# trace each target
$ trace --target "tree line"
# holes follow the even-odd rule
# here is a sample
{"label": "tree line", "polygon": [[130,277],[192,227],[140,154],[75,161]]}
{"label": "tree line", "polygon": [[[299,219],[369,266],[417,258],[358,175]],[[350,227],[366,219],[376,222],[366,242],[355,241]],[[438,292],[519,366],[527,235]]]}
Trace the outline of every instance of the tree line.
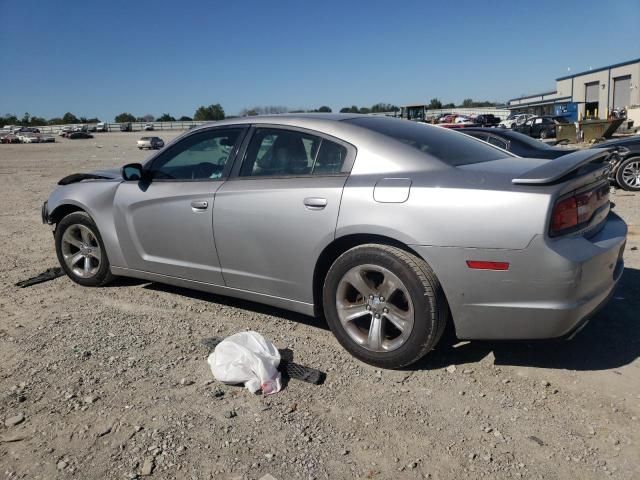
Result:
{"label": "tree line", "polygon": [[427,106],[428,109],[439,109],[462,108],[492,107],[503,105],[499,102],[481,101],[475,101],[470,98],[464,99],[462,103],[456,106],[454,103],[448,103],[444,104],[437,98],[433,98]]}
{"label": "tree line", "polygon": [[[166,112],[156,118],[150,114],[136,116],[128,112],[124,112],[115,116],[115,123],[142,122],[151,122],[155,121],[162,122],[214,121],[226,118],[224,107],[217,103],[198,107],[194,113],[193,117],[183,116],[177,118]],[[71,112],[67,112],[61,117],[56,117],[48,119],[26,113],[20,118],[13,114],[6,114],[0,118],[0,128],[9,125],[35,126],[69,124],[84,124],[99,123],[100,119],[96,117],[88,118],[82,116],[78,117]],[[331,113],[332,109],[326,105],[315,109],[290,109],[284,106],[273,105],[271,106],[258,106],[241,109],[239,116],[249,116],[269,114],[294,113],[308,113],[312,112]],[[497,102],[481,101],[475,101],[470,98],[464,99],[460,105],[449,103],[444,104],[437,98],[433,98],[428,105],[428,109],[446,109],[460,107],[466,108],[483,107],[491,107],[501,105]],[[355,105],[341,108],[339,113],[358,113],[363,114],[389,112],[397,112],[401,109],[395,105],[387,103],[377,103],[369,107],[359,107]]]}

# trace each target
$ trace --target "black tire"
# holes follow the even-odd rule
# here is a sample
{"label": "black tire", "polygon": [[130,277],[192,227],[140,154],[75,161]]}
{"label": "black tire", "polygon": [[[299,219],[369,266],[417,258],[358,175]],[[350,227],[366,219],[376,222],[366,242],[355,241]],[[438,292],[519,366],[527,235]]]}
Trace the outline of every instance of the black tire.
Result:
{"label": "black tire", "polygon": [[640,157],[632,157],[626,159],[621,162],[616,170],[615,179],[617,184],[623,189],[629,191],[640,191],[640,182],[636,185],[630,184],[624,177],[624,169],[628,167],[629,169],[632,163],[636,164],[640,170]]}
{"label": "black tire", "polygon": [[[365,244],[351,249],[343,254],[334,262],[326,276],[323,291],[323,306],[326,319],[330,328],[341,345],[356,358],[368,364],[387,369],[398,369],[416,362],[433,349],[440,339],[448,321],[449,311],[445,296],[439,281],[427,263],[417,256],[399,248],[380,244]],[[388,270],[402,282],[411,299],[414,314],[413,325],[409,335],[400,346],[391,351],[377,352],[364,347],[352,339],[340,320],[337,303],[338,288],[343,277],[352,269],[363,265],[375,265]]]}
{"label": "black tire", "polygon": [[[90,216],[85,212],[74,212],[64,217],[57,225],[55,232],[55,244],[57,256],[60,264],[65,273],[75,282],[83,286],[92,287],[104,286],[111,282],[115,277],[110,270],[110,265],[102,238],[96,225]],[[100,259],[95,272],[86,277],[79,276],[68,266],[64,256],[63,238],[67,230],[71,228],[77,228],[83,226],[90,230],[96,242],[100,249]]]}

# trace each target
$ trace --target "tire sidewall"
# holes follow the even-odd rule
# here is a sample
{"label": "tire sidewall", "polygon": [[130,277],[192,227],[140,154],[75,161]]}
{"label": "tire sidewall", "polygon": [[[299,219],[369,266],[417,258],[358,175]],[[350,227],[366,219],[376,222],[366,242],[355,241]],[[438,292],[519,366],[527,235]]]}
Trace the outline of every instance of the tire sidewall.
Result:
{"label": "tire sidewall", "polygon": [[[56,252],[60,265],[70,279],[81,285],[90,287],[101,286],[108,282],[111,279],[110,266],[103,241],[96,225],[88,214],[81,212],[75,212],[66,216],[57,224],[55,232],[55,244]],[[63,236],[66,230],[73,225],[82,224],[91,230],[98,242],[102,255],[100,268],[96,274],[90,278],[83,278],[78,276],[72,271],[67,266],[62,253],[61,242]]]}
{"label": "tire sidewall", "polygon": [[[371,246],[364,248],[356,248],[348,251],[338,258],[328,272],[323,290],[323,305],[325,316],[331,330],[341,345],[354,356],[366,363],[384,368],[400,368],[416,361],[418,352],[424,351],[424,346],[432,335],[436,335],[435,311],[422,283],[410,266],[400,259],[382,249]],[[371,264],[383,267],[391,271],[403,282],[411,297],[415,314],[413,329],[409,337],[402,346],[392,352],[373,352],[362,347],[353,341],[340,322],[336,304],[336,294],[338,285],[344,274],[352,268],[364,264]]]}
{"label": "tire sidewall", "polygon": [[632,157],[626,159],[621,162],[616,170],[616,176],[615,174],[616,183],[623,189],[629,191],[640,191],[640,187],[634,187],[626,184],[623,179],[622,174],[625,167],[630,163],[636,161],[640,161],[640,157]]}

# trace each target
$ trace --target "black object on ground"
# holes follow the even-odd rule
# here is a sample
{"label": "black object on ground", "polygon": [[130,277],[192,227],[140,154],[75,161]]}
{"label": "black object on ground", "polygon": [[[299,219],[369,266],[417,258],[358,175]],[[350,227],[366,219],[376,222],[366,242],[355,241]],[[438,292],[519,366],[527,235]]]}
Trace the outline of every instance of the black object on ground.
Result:
{"label": "black object on ground", "polygon": [[24,288],[41,283],[43,283],[65,275],[64,271],[59,267],[50,268],[34,277],[18,282],[15,285],[21,288]]}
{"label": "black object on ground", "polygon": [[[285,378],[294,379],[317,385],[321,385],[326,378],[326,373],[319,370],[304,366],[293,362],[293,351],[289,349],[278,349],[281,359],[278,369]],[[224,340],[216,337],[204,338],[201,343],[212,352],[218,344]]]}

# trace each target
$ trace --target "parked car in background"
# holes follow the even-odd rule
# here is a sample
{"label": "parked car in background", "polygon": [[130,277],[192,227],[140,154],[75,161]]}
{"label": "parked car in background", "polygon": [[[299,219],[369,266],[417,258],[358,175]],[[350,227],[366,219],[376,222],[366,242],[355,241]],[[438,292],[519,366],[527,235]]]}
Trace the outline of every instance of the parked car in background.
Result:
{"label": "parked car in background", "polygon": [[142,137],[137,141],[137,145],[138,149],[159,149],[164,147],[164,142],[161,138],[153,136],[154,137]]}
{"label": "parked car in background", "polygon": [[108,124],[105,122],[101,122],[96,125],[96,132],[108,132]]}
{"label": "parked car in background", "polygon": [[608,140],[594,145],[590,148],[614,148],[616,151],[615,155],[611,162],[611,177],[614,182],[624,190],[633,191],[640,191],[640,135],[635,135],[628,137]]}
{"label": "parked car in background", "polygon": [[581,150],[554,161],[521,158],[470,137],[435,126],[381,116],[327,114],[262,116],[228,119],[191,130],[141,164],[132,162],[119,169],[63,178],[42,207],[42,222],[53,225],[57,258],[68,277],[86,287],[107,285],[116,275],[166,283],[256,301],[310,315],[322,315],[343,347],[362,361],[384,368],[399,368],[417,361],[437,345],[449,321],[460,339],[537,339],[573,335],[610,297],[623,272],[627,225],[609,207],[608,150]]}
{"label": "parked car in background", "polygon": [[40,143],[41,141],[39,134],[31,133],[32,132],[28,132],[26,133],[22,133],[18,134],[18,138],[19,138],[21,143]]}
{"label": "parked car in background", "polygon": [[492,127],[497,126],[500,122],[500,118],[499,118],[492,114],[480,114],[475,117],[474,122],[476,124],[485,127]]}
{"label": "parked car in background", "polygon": [[89,124],[87,130],[89,132],[96,132],[97,130],[97,124]]}
{"label": "parked car in background", "polygon": [[508,129],[482,128],[471,127],[458,130],[463,133],[487,142],[521,157],[552,159],[577,151],[576,149],[563,148],[550,146],[540,141],[518,132]]}
{"label": "parked car in background", "polygon": [[556,125],[562,123],[569,123],[565,117],[542,116],[538,116],[526,120],[523,124],[513,127],[514,130],[534,138],[542,138],[540,139],[553,138],[556,136]]}
{"label": "parked car in background", "polygon": [[20,143],[20,140],[17,135],[16,135],[12,133],[8,133],[0,137],[0,143],[5,144],[11,144]]}
{"label": "parked car in background", "polygon": [[73,131],[73,127],[69,126],[66,126],[62,128],[59,133],[59,136],[66,137],[67,134]]}
{"label": "parked car in background", "polygon": [[123,132],[128,132],[132,131],[132,124],[129,122],[125,123],[120,124],[120,131]]}
{"label": "parked car in background", "polygon": [[93,135],[85,131],[73,131],[75,132],[70,132],[66,134],[66,138],[71,139],[86,139],[93,138]]}
{"label": "parked car in background", "polygon": [[154,129],[154,125],[150,123],[145,123],[143,127],[143,131],[153,131]]}
{"label": "parked car in background", "polygon": [[55,137],[52,135],[41,135],[40,138],[41,143],[55,143]]}
{"label": "parked car in background", "polygon": [[507,118],[501,121],[498,126],[502,128],[514,128],[515,126],[523,124],[527,120],[531,118],[535,117],[535,115],[529,114],[510,114]]}
{"label": "parked car in background", "polygon": [[31,127],[20,127],[22,128],[14,129],[12,133],[18,135],[26,133],[30,133],[39,134],[40,132],[41,131],[37,128]]}

